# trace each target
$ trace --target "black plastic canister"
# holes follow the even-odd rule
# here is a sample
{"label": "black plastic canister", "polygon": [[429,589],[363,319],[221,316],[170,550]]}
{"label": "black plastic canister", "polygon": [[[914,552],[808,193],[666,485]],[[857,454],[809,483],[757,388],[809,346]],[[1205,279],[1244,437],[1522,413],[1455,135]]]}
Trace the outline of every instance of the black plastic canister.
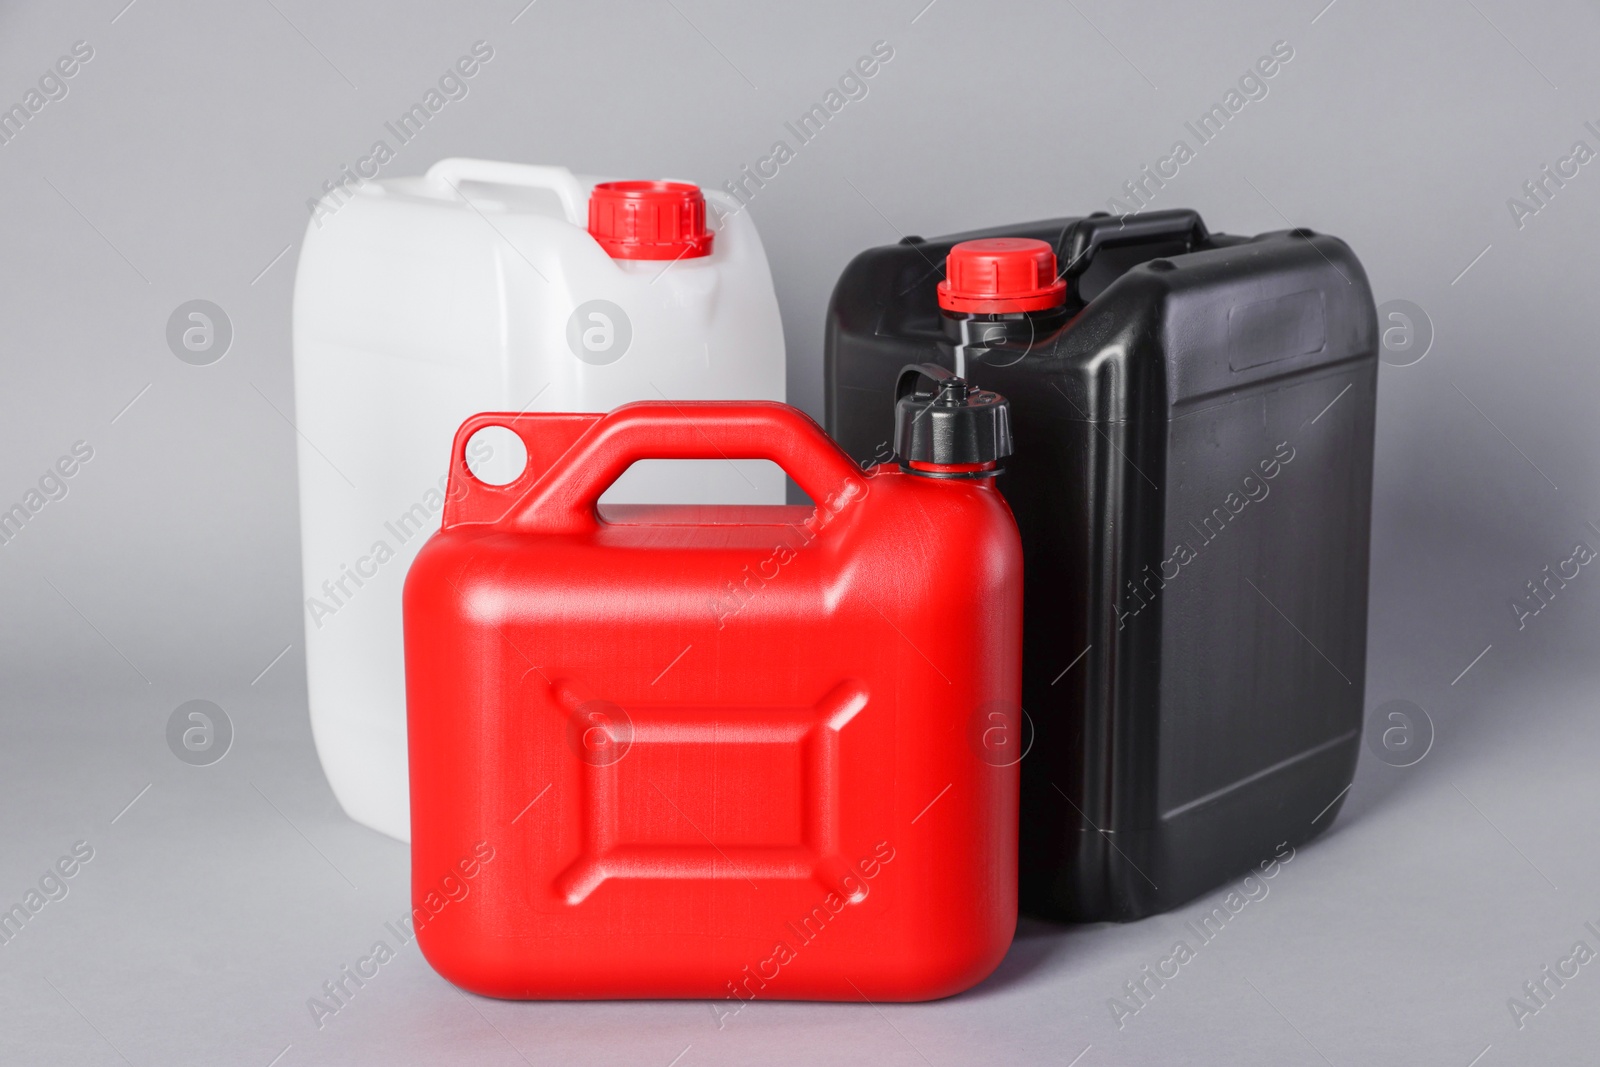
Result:
{"label": "black plastic canister", "polygon": [[895,381],[904,365],[937,361],[979,388],[1008,396],[1016,451],[998,480],[1022,531],[1025,559],[1024,709],[1036,735],[1023,764],[1020,881],[1023,908],[1039,915],[1083,921],[1128,920],[1177,906],[1318,833],[1333,821],[1356,764],[1363,708],[1370,515],[1378,332],[1371,292],[1359,262],[1342,240],[1301,229],[1246,238],[1210,233],[1192,210],[1054,220],[873,249],[858,255],[840,278],[829,309],[826,356],[827,427],[857,460],[882,461],[892,453]]}

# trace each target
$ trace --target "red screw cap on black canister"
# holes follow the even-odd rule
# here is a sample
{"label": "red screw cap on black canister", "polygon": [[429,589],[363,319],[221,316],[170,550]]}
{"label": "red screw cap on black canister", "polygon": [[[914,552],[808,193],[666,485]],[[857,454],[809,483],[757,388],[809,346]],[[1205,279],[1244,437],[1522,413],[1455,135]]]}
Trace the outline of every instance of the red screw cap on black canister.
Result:
{"label": "red screw cap on black canister", "polygon": [[1045,310],[1060,306],[1066,301],[1067,281],[1058,275],[1056,257],[1052,246],[1045,241],[1029,238],[1001,237],[959,242],[951,248],[946,260],[946,279],[937,285],[938,303],[943,310],[971,314],[1005,314]]}

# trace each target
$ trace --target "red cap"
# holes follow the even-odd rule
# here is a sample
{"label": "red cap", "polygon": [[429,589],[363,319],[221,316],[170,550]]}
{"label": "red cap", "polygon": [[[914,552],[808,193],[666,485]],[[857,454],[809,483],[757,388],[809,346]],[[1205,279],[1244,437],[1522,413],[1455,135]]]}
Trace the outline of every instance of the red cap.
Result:
{"label": "red cap", "polygon": [[701,190],[695,184],[663,181],[619,181],[596,184],[589,200],[588,231],[612,258],[639,260],[669,260],[710,255],[714,235],[706,228],[706,204]]}
{"label": "red cap", "polygon": [[946,263],[946,279],[936,286],[940,308],[958,312],[992,314],[1045,310],[1065,303],[1066,281],[1057,276],[1055,255],[1051,245],[1041,240],[1022,238],[989,238],[958,243],[949,252]]}

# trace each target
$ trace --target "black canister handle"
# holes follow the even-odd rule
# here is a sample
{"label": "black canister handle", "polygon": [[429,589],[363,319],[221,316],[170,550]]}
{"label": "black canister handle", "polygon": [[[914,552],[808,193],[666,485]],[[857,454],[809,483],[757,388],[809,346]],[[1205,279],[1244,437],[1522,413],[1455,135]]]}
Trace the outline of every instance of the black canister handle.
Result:
{"label": "black canister handle", "polygon": [[1066,264],[1061,269],[1061,276],[1069,279],[1082,275],[1090,267],[1097,252],[1106,246],[1183,240],[1191,252],[1209,241],[1209,233],[1198,212],[1191,209],[1173,209],[1130,216],[1096,215],[1081,219],[1072,225],[1064,236],[1062,254]]}

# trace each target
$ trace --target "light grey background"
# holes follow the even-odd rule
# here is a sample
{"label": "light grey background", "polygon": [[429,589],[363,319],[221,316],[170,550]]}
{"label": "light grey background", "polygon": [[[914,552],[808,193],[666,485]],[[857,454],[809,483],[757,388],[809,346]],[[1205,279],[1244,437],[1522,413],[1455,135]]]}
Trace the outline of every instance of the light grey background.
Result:
{"label": "light grey background", "polygon": [[[0,902],[8,906],[79,839],[96,855],[0,955],[0,1058],[9,1063],[432,1063],[825,1064],[1535,1064],[1592,1059],[1600,1031],[1600,962],[1588,965],[1519,1031],[1506,1002],[1600,923],[1595,639],[1600,580],[1586,569],[1520,631],[1510,602],[1579,541],[1600,546],[1594,330],[1600,162],[1588,164],[1519,230],[1506,201],[1580,139],[1600,150],[1595,10],[1486,0],[1004,4],[961,0],[779,5],[686,0],[319,4],[304,0],[73,0],[0,9],[0,105],[10,106],[79,39],[95,56],[0,154],[0,193],[9,207],[0,256],[0,508],[10,507],[79,439],[95,455],[0,554]],[[1056,928],[1026,924],[997,976],[959,999],[907,1006],[756,1004],[720,1029],[704,1003],[510,1004],[463,997],[434,975],[412,945],[319,1030],[305,1004],[407,909],[407,850],[344,819],[319,773],[305,714],[289,338],[290,290],[308,201],[480,38],[495,57],[384,173],[413,175],[447,154],[562,164],[584,173],[685,177],[716,187],[756,160],[879,39],[895,58],[753,201],[786,319],[790,399],[820,415],[822,322],[832,282],[853,252],[899,238],[1100,209],[1281,39],[1295,57],[1160,194],[1155,206],[1196,206],[1214,229],[1249,233],[1301,224],[1345,238],[1363,259],[1380,302],[1407,299],[1425,308],[1437,337],[1423,362],[1381,371],[1368,705],[1408,698],[1429,712],[1438,736],[1422,763],[1398,770],[1366,755],[1339,821],[1119,1031],[1106,1002],[1221,897],[1131,926]],[[237,733],[224,761],[193,768],[166,749],[167,716],[196,697],[223,705]],[[220,363],[191,367],[166,348],[168,314],[196,297],[225,308],[236,336]]]}

